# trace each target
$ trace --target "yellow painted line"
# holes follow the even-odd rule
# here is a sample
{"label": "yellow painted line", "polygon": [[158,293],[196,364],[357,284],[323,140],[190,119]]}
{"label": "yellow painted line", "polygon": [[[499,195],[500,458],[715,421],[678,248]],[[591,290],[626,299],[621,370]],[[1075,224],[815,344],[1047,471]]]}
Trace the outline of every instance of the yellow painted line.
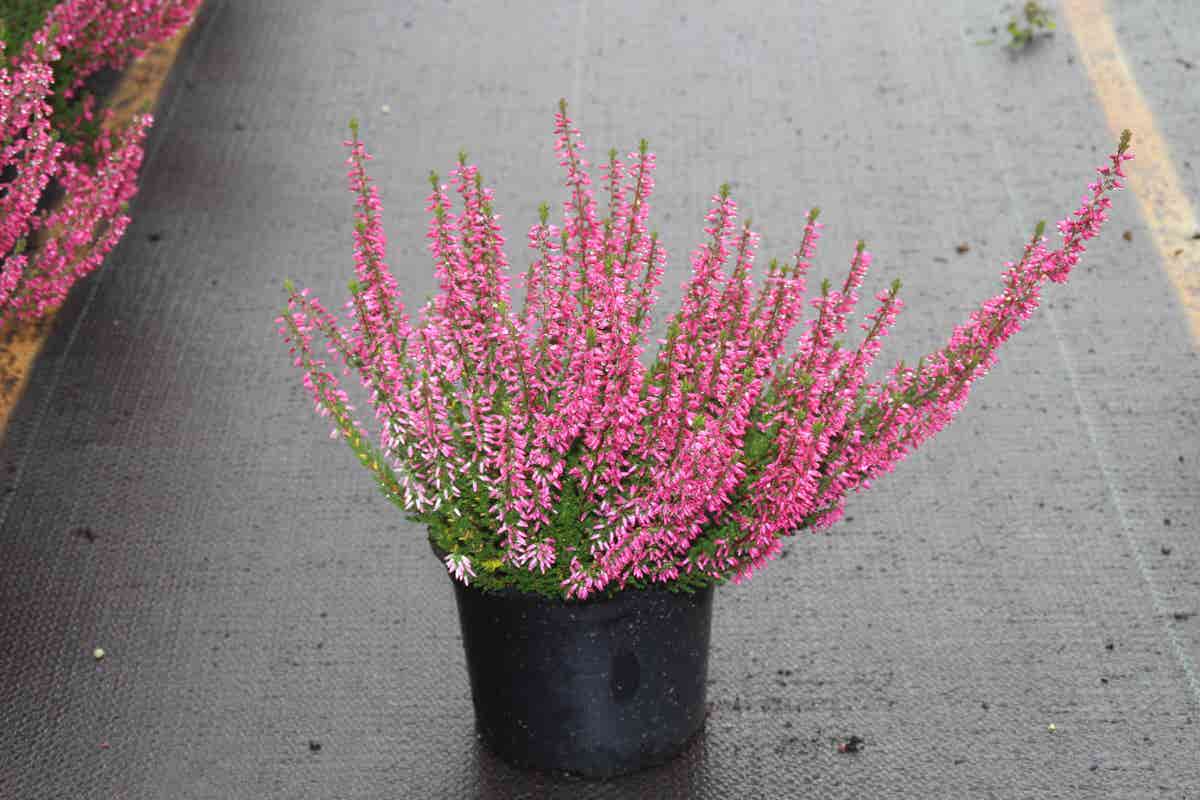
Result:
{"label": "yellow painted line", "polygon": [[1103,0],[1063,0],[1061,7],[1077,43],[1083,63],[1103,107],[1114,141],[1126,127],[1132,130],[1135,159],[1127,167],[1127,185],[1135,194],[1165,270],[1176,290],[1189,323],[1194,342],[1200,346],[1200,241],[1192,238],[1200,228],[1193,206],[1184,192],[1166,141],[1158,131],[1153,114],[1142,96],[1118,40]]}
{"label": "yellow painted line", "polygon": [[[185,37],[190,29],[190,25],[180,30],[175,36],[154,46],[141,58],[131,63],[104,105],[114,111],[110,125],[122,127],[128,124],[136,114],[152,110],[155,105]],[[33,322],[12,321],[0,326],[0,439],[6,431],[10,415],[25,390],[33,363],[40,352],[46,337],[53,326],[54,311]]]}

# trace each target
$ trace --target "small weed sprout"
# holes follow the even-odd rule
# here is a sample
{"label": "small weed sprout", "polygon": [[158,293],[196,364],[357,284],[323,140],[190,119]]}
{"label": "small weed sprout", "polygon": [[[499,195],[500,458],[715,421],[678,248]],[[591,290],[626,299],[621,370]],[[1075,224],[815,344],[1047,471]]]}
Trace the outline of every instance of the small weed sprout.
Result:
{"label": "small weed sprout", "polygon": [[1006,28],[1012,38],[1008,45],[1013,50],[1022,49],[1031,45],[1036,37],[1042,34],[1051,35],[1055,27],[1051,12],[1034,0],[1030,0],[1024,4],[1022,11],[1025,22],[1023,28],[1017,18],[1011,19]]}

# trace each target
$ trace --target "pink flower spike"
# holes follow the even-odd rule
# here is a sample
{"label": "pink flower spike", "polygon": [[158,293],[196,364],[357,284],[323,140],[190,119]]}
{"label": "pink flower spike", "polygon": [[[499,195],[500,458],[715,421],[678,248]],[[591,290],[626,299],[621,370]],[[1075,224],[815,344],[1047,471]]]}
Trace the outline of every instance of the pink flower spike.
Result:
{"label": "pink flower spike", "polygon": [[465,585],[469,585],[470,579],[476,577],[469,557],[462,554],[448,554],[445,558],[445,563],[449,572],[455,579],[461,582]]}

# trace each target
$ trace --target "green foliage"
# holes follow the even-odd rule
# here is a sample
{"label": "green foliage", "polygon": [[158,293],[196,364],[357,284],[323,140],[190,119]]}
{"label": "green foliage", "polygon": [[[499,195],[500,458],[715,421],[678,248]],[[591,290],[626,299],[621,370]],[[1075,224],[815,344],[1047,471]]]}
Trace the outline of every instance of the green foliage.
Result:
{"label": "green foliage", "polygon": [[[490,510],[493,503],[482,486],[473,489],[470,480],[464,476],[457,484],[461,494],[455,505],[455,513],[447,510],[421,515],[418,519],[427,524],[432,542],[440,551],[468,555],[477,575],[471,583],[482,589],[492,591],[511,588],[523,592],[562,598],[561,582],[567,578],[569,564],[558,563],[543,573],[510,566],[504,562],[504,550],[500,547],[496,520]],[[572,546],[584,547],[585,532],[579,518],[583,511],[578,484],[572,477],[564,481],[562,496],[545,534],[556,539],[560,551]]]}
{"label": "green foliage", "polygon": [[[427,525],[431,542],[441,552],[467,555],[476,573],[470,584],[485,591],[514,590],[555,599],[563,599],[562,583],[569,577],[570,563],[562,559],[545,572],[512,567],[504,561],[504,551],[500,546],[494,516],[489,510],[493,503],[482,489],[473,492],[468,478],[461,478],[457,485],[462,493],[455,505],[459,515],[442,510],[433,513],[411,516],[413,520]],[[539,534],[554,538],[558,552],[585,552],[589,546],[591,530],[579,521],[587,509],[577,479],[564,477],[562,493],[549,523]],[[626,589],[665,588],[673,592],[692,593],[715,582],[712,578],[698,574],[681,577],[667,584],[649,581],[628,581]],[[598,595],[611,598],[620,591],[618,584],[612,584]]]}
{"label": "green foliage", "polygon": [[744,445],[745,460],[747,464],[762,466],[774,460],[778,452],[778,447],[776,441],[779,426],[777,422],[772,429],[765,433],[759,430],[758,425],[751,425],[746,433]]}
{"label": "green foliage", "polygon": [[0,36],[7,44],[6,52],[9,60],[23,49],[25,44],[43,23],[49,11],[57,4],[58,0],[0,0]]}

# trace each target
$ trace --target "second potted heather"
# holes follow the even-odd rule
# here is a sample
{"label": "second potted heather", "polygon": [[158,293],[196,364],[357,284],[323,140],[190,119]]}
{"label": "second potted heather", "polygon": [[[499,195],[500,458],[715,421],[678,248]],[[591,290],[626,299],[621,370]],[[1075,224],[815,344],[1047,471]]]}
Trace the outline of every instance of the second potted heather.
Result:
{"label": "second potted heather", "polygon": [[[713,586],[747,578],[780,552],[787,536],[838,521],[848,494],[866,487],[955,417],[974,382],[994,364],[997,350],[1035,309],[1045,282],[1063,282],[1103,222],[1129,153],[1127,132],[1079,209],[1058,224],[1062,244],[1052,249],[1039,229],[1004,273],[1004,287],[954,330],[946,346],[912,363],[898,362],[881,381],[868,380],[868,370],[901,309],[898,282],[875,294],[856,345],[843,344],[872,257],[860,241],[841,286],[822,285],[806,302],[805,278],[822,229],[815,209],[807,215],[796,253],[752,277],[758,237],[723,186],[706,217],[706,242],[693,252],[682,303],[657,339],[650,322],[667,254],[648,225],[655,159],[644,144],[623,158],[611,150],[594,189],[579,136],[562,104],[556,117],[556,148],[569,188],[561,226],[550,223],[546,205],[528,234],[531,262],[523,272],[524,305],[510,300],[508,256],[490,191],[463,155],[446,185],[431,175],[429,246],[441,291],[411,318],[386,260],[379,196],[366,173],[367,154],[353,125],[348,174],[356,205],[355,279],[344,324],[309,293],[288,284],[288,310],[277,320],[314,399],[393,503],[428,527],[430,543],[454,581],[478,726],[489,747],[516,764],[604,776],[637,769],[676,754],[702,727]],[[369,395],[381,433],[374,442],[354,416],[325,351],[341,366],[356,370]]]}

